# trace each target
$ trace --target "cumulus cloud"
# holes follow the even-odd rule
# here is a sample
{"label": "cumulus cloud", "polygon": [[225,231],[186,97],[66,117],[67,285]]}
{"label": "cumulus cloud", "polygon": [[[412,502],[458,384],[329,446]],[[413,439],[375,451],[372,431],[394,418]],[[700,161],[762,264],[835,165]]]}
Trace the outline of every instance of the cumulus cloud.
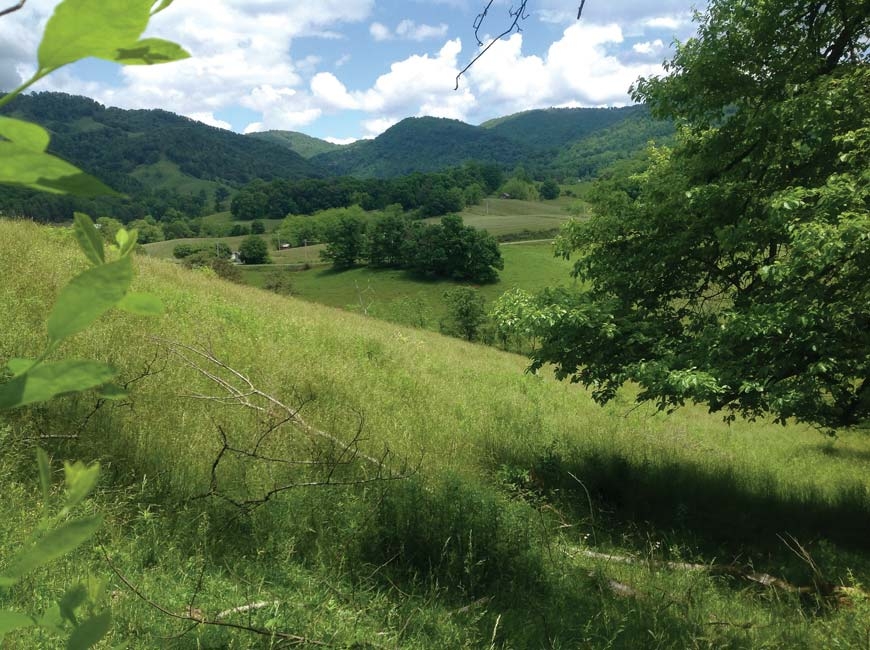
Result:
{"label": "cumulus cloud", "polygon": [[446,37],[448,30],[448,26],[443,23],[436,26],[424,24],[418,24],[412,20],[408,19],[401,20],[394,30],[379,22],[372,23],[369,28],[370,35],[377,41],[384,41],[394,39],[400,39],[420,42],[426,40]]}
{"label": "cumulus cloud", "polygon": [[609,51],[624,42],[622,30],[617,24],[597,25],[580,22],[565,29],[561,38],[553,43],[543,57],[523,54],[523,34],[515,34],[506,40],[495,44],[489,51],[469,72],[469,81],[478,95],[481,104],[495,109],[494,114],[503,114],[531,108],[564,105],[584,106],[623,105],[630,103],[628,88],[639,76],[655,74],[661,71],[660,66],[644,63],[627,63]]}
{"label": "cumulus cloud", "polygon": [[227,130],[232,130],[232,125],[225,121],[216,118],[212,112],[196,112],[187,115],[187,117],[211,126]]}
{"label": "cumulus cloud", "polygon": [[[35,88],[85,93],[104,103],[125,108],[162,108],[185,115],[213,115],[215,111],[239,104],[262,113],[261,123],[267,128],[308,125],[323,112],[305,92],[299,92],[306,76],[313,73],[320,60],[312,55],[293,60],[290,49],[294,40],[303,37],[338,37],[334,29],[339,24],[366,20],[375,0],[321,0],[317,2],[289,3],[282,0],[223,0],[208,3],[178,2],[154,18],[146,35],[166,38],[180,43],[191,52],[193,58],[168,65],[123,67],[120,73],[121,82],[103,82],[89,85],[71,78],[49,77]],[[25,11],[17,12],[0,20],[0,41],[20,44],[13,54],[15,61],[34,59],[39,33],[58,0],[30,0]],[[0,48],[0,84],[20,77],[20,69],[4,63],[4,50]]]}
{"label": "cumulus cloud", "polygon": [[372,37],[377,41],[382,41],[389,40],[392,36],[390,29],[386,26],[379,22],[375,22],[370,25],[369,31]]}
{"label": "cumulus cloud", "polygon": [[346,145],[351,144],[359,140],[359,138],[345,138],[325,137],[324,140],[333,144],[342,145]]}
{"label": "cumulus cloud", "polygon": [[660,39],[655,39],[657,40],[636,43],[632,46],[632,50],[636,53],[646,55],[658,53],[664,48],[664,42]]}

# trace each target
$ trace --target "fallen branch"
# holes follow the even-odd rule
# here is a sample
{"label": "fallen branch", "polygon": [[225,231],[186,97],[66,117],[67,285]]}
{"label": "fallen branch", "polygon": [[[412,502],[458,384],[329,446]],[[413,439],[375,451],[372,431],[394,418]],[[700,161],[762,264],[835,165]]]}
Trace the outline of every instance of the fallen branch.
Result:
{"label": "fallen branch", "polygon": [[[579,556],[609,563],[652,566],[683,571],[701,571],[714,575],[727,576],[744,580],[766,588],[772,588],[801,595],[815,594],[823,597],[850,598],[859,594],[870,595],[860,589],[834,584],[824,580],[814,563],[814,586],[799,586],[767,573],[753,571],[735,564],[707,564],[680,562],[668,562],[644,560],[630,556],[601,553],[586,549],[580,549],[574,554],[567,553],[571,557]],[[792,542],[801,552],[799,556],[813,562],[806,551],[791,537]],[[787,543],[791,550],[795,550]]]}
{"label": "fallen branch", "polygon": [[[185,634],[201,625],[230,628],[283,641],[292,646],[300,646],[309,645],[321,647],[330,647],[329,643],[309,638],[301,635],[220,620],[225,615],[229,615],[238,611],[248,611],[241,608],[226,610],[213,619],[206,617],[200,609],[189,607],[185,613],[180,614],[171,610],[166,606],[156,602],[148,597],[114,565],[105,548],[101,547],[105,560],[112,571],[121,582],[135,595],[141,600],[154,609],[171,618],[193,624],[184,632]],[[256,606],[246,606],[250,609],[260,609],[259,605],[268,606],[274,603],[255,603]]]}
{"label": "fallen branch", "polygon": [[[276,410],[282,412],[283,416],[278,418],[279,422],[264,433],[263,437],[282,424],[290,422],[308,435],[326,440],[347,452],[352,451],[355,457],[360,458],[383,470],[384,461],[359,451],[332,434],[312,426],[301,417],[299,412],[301,408],[293,408],[283,403],[273,396],[258,389],[248,377],[219,359],[211,352],[192,346],[162,339],[155,339],[188,366],[213,382],[225,391],[227,395],[209,395],[194,393],[186,395],[191,398],[227,404],[237,404],[266,416],[273,416]],[[211,365],[228,374],[234,381],[221,377],[216,371],[198,363],[189,355],[205,360]],[[266,405],[256,403],[258,399],[263,401]]]}

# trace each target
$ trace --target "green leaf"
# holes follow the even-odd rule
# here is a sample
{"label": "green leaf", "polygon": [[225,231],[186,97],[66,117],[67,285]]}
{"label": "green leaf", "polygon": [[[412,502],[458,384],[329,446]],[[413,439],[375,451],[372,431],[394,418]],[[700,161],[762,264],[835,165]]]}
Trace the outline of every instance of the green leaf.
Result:
{"label": "green leaf", "polygon": [[50,462],[47,453],[41,448],[37,448],[37,460],[39,471],[40,484],[44,503],[44,510],[47,510],[48,503],[50,496],[51,475]]}
{"label": "green leaf", "polygon": [[12,358],[7,361],[7,369],[15,376],[23,374],[33,367],[36,362],[34,359],[16,358]]}
{"label": "green leaf", "polygon": [[110,381],[116,374],[115,370],[107,364],[91,361],[66,360],[41,364],[4,384],[0,384],[0,410],[15,408],[33,403],[46,401],[61,394],[83,391],[100,386]]}
{"label": "green leaf", "polygon": [[74,463],[65,462],[64,467],[66,490],[66,502],[61,516],[66,514],[85,499],[95,487],[99,478],[100,464],[96,462],[88,466],[78,460]]}
{"label": "green leaf", "polygon": [[74,233],[81,249],[94,266],[99,266],[105,263],[105,254],[104,250],[103,239],[89,216],[82,213],[74,212]]}
{"label": "green leaf", "polygon": [[64,620],[58,603],[54,603],[45,611],[36,624],[41,628],[52,631],[57,634],[64,634]]}
{"label": "green leaf", "polygon": [[118,48],[115,61],[124,65],[151,65],[186,59],[190,57],[189,53],[176,43],[157,38],[148,38],[139,41],[127,48]]}
{"label": "green leaf", "polygon": [[67,650],[86,650],[92,647],[100,641],[109,631],[111,624],[111,613],[107,610],[85,621],[74,630],[67,643]]}
{"label": "green leaf", "polygon": [[122,387],[112,384],[107,384],[102,386],[98,392],[98,397],[105,400],[122,400],[128,398],[129,392]]}
{"label": "green leaf", "polygon": [[36,124],[20,120],[7,117],[0,117],[0,136],[26,149],[39,153],[45,151],[48,146],[50,139],[49,133],[43,128]]}
{"label": "green leaf", "polygon": [[0,183],[19,185],[38,190],[54,193],[69,193],[85,196],[91,196],[103,194],[116,195],[118,194],[98,180],[86,174],[74,166],[48,153],[35,151],[23,145],[9,141],[0,141]]}
{"label": "green leaf", "polygon": [[153,0],[65,0],[56,7],[45,28],[38,52],[39,71],[49,71],[87,57],[94,57],[115,60],[118,49],[137,41],[147,26]]}
{"label": "green leaf", "polygon": [[48,319],[48,334],[53,343],[59,341],[81,331],[122,300],[132,281],[133,271],[129,257],[123,257],[117,261],[92,268],[73,278],[60,294]]}
{"label": "green leaf", "polygon": [[146,293],[127,293],[117,305],[118,308],[133,314],[144,316],[160,316],[163,312],[163,305],[160,299],[152,294]]}
{"label": "green leaf", "polygon": [[87,600],[88,592],[84,584],[79,584],[74,587],[69,588],[58,603],[58,605],[61,617],[74,625],[77,625],[77,618],[74,611],[83,604]]}
{"label": "green leaf", "polygon": [[121,229],[118,233],[123,232],[127,234],[127,238],[124,244],[119,243],[120,251],[121,256],[126,256],[135,249],[138,238],[138,229],[133,229],[126,231],[125,229]]}
{"label": "green leaf", "polygon": [[152,16],[162,11],[167,8],[172,4],[173,0],[161,0],[159,4],[152,12]]}
{"label": "green leaf", "polygon": [[18,629],[26,628],[35,625],[35,620],[29,616],[18,612],[10,611],[0,611],[0,640],[8,632]]}
{"label": "green leaf", "polygon": [[97,515],[71,521],[53,530],[38,540],[30,547],[13,560],[0,579],[0,586],[12,586],[29,573],[71,552],[94,535],[102,523],[102,517]]}

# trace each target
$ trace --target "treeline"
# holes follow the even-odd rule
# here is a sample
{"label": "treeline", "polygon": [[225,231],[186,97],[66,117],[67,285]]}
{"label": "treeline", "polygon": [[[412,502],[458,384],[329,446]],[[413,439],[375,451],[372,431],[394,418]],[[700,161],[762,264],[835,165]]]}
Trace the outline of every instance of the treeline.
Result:
{"label": "treeline", "polygon": [[329,210],[312,217],[289,216],[276,232],[275,243],[309,244],[319,242],[327,244],[320,257],[331,262],[336,269],[345,269],[363,263],[374,267],[404,269],[425,278],[439,278],[482,283],[495,282],[498,278],[498,270],[503,269],[503,262],[496,238],[485,231],[466,226],[459,215],[444,216],[439,223],[430,223],[410,218],[403,213],[401,206],[395,204],[376,214],[367,213],[359,206]]}
{"label": "treeline", "polygon": [[270,182],[256,181],[241,189],[231,202],[232,215],[236,219],[243,220],[283,218],[288,215],[310,215],[320,211],[359,205],[365,211],[382,210],[391,205],[400,205],[403,210],[419,217],[438,216],[460,211],[466,206],[480,202],[484,196],[497,190],[503,182],[504,174],[498,165],[469,162],[464,165],[441,172],[417,173],[394,179],[364,179],[349,177],[326,179],[278,180]]}

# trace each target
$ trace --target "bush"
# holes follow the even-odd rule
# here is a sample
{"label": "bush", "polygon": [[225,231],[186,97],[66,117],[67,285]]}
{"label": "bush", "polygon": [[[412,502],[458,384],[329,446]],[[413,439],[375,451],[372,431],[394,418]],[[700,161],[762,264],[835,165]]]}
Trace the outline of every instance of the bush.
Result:
{"label": "bush", "polygon": [[240,243],[239,252],[240,259],[243,264],[267,264],[271,262],[269,255],[269,250],[267,242],[261,237],[251,234]]}

